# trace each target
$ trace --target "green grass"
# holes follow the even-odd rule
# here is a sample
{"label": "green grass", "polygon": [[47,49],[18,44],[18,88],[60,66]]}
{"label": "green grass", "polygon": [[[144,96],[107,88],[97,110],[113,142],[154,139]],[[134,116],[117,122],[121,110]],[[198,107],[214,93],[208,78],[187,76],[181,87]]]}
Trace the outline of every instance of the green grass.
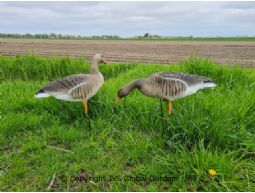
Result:
{"label": "green grass", "polygon": [[[1,92],[0,117],[0,191],[46,191],[54,175],[55,179],[50,191],[255,191],[255,85],[255,74],[254,70],[215,64],[210,60],[192,57],[179,65],[163,66],[155,64],[125,64],[101,65],[100,68],[106,81],[101,90],[89,102],[89,115],[85,114],[81,103],[73,103],[61,101],[51,98],[40,100],[33,97],[36,92],[49,81],[71,74],[83,72],[88,72],[89,66],[87,61],[83,59],[57,58],[45,58],[30,55],[13,58],[0,57],[0,88]],[[179,71],[207,76],[213,79],[217,84],[217,88],[204,90],[185,98],[174,101],[173,106],[173,113],[171,117],[167,115],[166,103],[163,103],[163,120],[161,116],[161,104],[159,100],[146,97],[135,91],[116,105],[114,101],[118,89],[133,79],[147,76],[157,71]],[[88,182],[72,180],[83,176],[99,177],[105,176],[107,180],[101,181],[94,178]],[[147,176],[146,181],[125,181],[129,176],[138,177]],[[150,176],[163,177],[171,177],[171,181],[157,180],[149,180]],[[216,176],[212,177],[207,173],[210,168],[217,170]],[[110,176],[118,177],[121,180],[109,181]]]}

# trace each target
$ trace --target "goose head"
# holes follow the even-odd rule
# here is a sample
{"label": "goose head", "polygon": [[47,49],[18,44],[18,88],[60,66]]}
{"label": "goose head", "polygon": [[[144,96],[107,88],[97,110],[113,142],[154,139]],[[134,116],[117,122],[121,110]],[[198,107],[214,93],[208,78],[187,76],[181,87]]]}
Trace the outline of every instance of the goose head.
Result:
{"label": "goose head", "polygon": [[129,93],[135,89],[141,90],[143,83],[144,82],[143,79],[138,79],[134,81],[125,86],[118,90],[117,95],[115,102],[116,103],[118,103],[122,98],[126,97]]}
{"label": "goose head", "polygon": [[105,60],[103,55],[101,54],[97,54],[93,56],[93,61],[97,63],[102,63],[107,64],[107,62]]}
{"label": "goose head", "polygon": [[115,103],[118,103],[121,99],[129,94],[130,91],[131,90],[126,87],[123,88],[119,89],[117,93],[117,97],[116,98]]}

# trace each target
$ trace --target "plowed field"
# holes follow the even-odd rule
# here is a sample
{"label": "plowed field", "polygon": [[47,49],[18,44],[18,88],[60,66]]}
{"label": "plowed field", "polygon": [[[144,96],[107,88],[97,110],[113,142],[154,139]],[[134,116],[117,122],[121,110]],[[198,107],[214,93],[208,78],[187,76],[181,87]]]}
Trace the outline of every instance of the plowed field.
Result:
{"label": "plowed field", "polygon": [[255,67],[255,42],[223,41],[158,41],[154,40],[150,41],[132,40],[37,40],[3,39],[0,42],[0,54],[6,56],[13,56],[19,54],[24,54],[32,52],[38,55],[47,56],[63,56],[65,55],[74,57],[81,56],[91,57],[94,53],[103,53],[108,60],[112,62],[132,62],[155,63],[168,64],[179,63],[181,59],[184,59],[192,55],[207,57],[218,63],[237,64],[248,67]]}

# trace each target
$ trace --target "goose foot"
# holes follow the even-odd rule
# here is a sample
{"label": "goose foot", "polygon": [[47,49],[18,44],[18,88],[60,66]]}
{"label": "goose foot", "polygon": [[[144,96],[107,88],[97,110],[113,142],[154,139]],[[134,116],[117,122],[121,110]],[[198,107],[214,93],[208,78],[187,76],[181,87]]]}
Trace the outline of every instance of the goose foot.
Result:
{"label": "goose foot", "polygon": [[82,100],[83,106],[85,110],[85,113],[88,113],[88,105],[86,100]]}
{"label": "goose foot", "polygon": [[172,101],[168,101],[168,114],[171,115],[172,109]]}

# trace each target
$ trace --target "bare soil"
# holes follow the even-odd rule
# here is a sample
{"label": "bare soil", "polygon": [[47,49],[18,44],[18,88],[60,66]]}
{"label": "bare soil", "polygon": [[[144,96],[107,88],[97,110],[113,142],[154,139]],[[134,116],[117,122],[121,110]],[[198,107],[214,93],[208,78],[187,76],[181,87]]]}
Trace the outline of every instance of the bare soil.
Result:
{"label": "bare soil", "polygon": [[103,53],[107,60],[111,62],[139,62],[150,63],[173,64],[178,63],[182,60],[192,55],[204,57],[207,57],[218,63],[223,63],[232,65],[236,64],[247,67],[255,67],[255,42],[223,41],[160,41],[152,40],[154,41],[128,40],[35,40],[13,39],[0,39],[0,55],[11,56],[26,54],[32,52],[38,55],[47,56],[69,56],[73,57],[82,56],[90,57],[96,53]]}

